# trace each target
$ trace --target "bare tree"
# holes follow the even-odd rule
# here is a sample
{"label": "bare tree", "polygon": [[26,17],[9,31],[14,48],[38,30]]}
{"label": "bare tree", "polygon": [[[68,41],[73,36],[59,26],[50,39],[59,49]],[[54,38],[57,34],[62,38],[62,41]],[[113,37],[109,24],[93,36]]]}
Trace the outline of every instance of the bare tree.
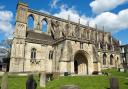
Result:
{"label": "bare tree", "polygon": [[10,58],[11,51],[12,39],[5,39],[4,41],[3,39],[0,43],[0,46],[2,46],[4,51],[6,51],[6,56],[7,57],[3,58],[3,64],[4,62],[7,66],[7,72],[9,70]]}

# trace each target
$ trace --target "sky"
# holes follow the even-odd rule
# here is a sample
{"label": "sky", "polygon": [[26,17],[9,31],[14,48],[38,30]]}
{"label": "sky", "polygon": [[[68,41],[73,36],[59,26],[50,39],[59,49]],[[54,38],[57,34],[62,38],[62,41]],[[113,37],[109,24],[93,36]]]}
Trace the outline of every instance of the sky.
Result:
{"label": "sky", "polygon": [[62,18],[67,19],[68,19],[68,16],[70,16],[70,20],[76,22],[78,22],[80,18],[80,23],[86,26],[89,21],[89,26],[94,27],[94,29],[97,24],[97,28],[108,32],[111,32],[114,38],[119,39],[122,45],[127,44],[128,44],[128,0],[0,0],[0,41],[5,39],[8,38],[12,38],[12,35],[14,31],[15,24],[16,6],[18,2],[19,1],[27,3],[29,6],[31,8],[38,11],[45,13]]}

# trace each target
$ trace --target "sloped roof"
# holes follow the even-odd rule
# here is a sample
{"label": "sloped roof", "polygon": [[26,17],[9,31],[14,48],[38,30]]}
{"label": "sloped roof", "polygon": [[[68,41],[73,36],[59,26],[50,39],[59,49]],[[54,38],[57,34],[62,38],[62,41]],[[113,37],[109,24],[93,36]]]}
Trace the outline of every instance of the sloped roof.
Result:
{"label": "sloped roof", "polygon": [[27,31],[26,37],[27,39],[26,40],[30,42],[34,42],[39,43],[50,44],[48,45],[53,44],[51,43],[55,40],[52,38],[53,37],[47,34],[42,32],[43,33],[39,33],[32,31],[28,30],[30,31]]}

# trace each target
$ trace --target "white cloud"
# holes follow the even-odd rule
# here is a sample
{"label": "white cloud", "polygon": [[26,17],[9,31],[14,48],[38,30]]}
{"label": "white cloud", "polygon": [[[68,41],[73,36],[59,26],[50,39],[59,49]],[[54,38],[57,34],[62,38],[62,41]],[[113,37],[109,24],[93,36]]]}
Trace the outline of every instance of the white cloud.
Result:
{"label": "white cloud", "polygon": [[38,11],[44,13],[46,14],[49,14],[50,16],[50,12],[46,11],[42,9]]}
{"label": "white cloud", "polygon": [[5,10],[0,10],[0,32],[4,33],[5,37],[9,38],[12,37],[13,29],[14,31],[14,26],[12,25],[13,17],[13,13],[11,11]]}
{"label": "white cloud", "polygon": [[91,6],[94,13],[102,13],[102,12],[111,10],[122,4],[125,4],[123,3],[128,2],[128,0],[95,0],[91,2],[90,5]]}
{"label": "white cloud", "polygon": [[13,16],[13,13],[10,11],[1,10],[0,13],[0,20],[5,21],[11,21]]}
{"label": "white cloud", "polygon": [[83,15],[81,17],[78,13],[73,7],[71,8],[66,9],[66,7],[64,6],[62,6],[60,12],[59,13],[55,13],[54,16],[59,17],[65,19],[69,20],[68,19],[68,16],[70,16],[70,20],[75,22],[78,23],[79,21],[80,18],[81,20],[80,19],[81,23],[86,24],[86,23],[88,19],[87,17]]}
{"label": "white cloud", "polygon": [[94,18],[88,17],[84,15],[82,15],[80,16],[78,12],[73,8],[65,9],[66,8],[61,8],[60,12],[53,15],[55,16],[66,19],[68,19],[68,15],[70,15],[70,20],[78,23],[78,22],[80,18],[80,23],[84,25],[86,25],[88,21],[91,23],[89,23],[91,27],[94,27],[96,23],[98,25],[96,26],[100,29],[102,29],[104,25],[104,30],[107,31],[112,32],[116,32],[123,29],[128,28],[128,9],[123,10],[121,11],[117,14],[112,13],[108,12],[105,12],[98,15]]}
{"label": "white cloud", "polygon": [[51,8],[56,8],[57,3],[61,0],[52,0],[51,5],[50,3]]}
{"label": "white cloud", "polygon": [[1,24],[0,29],[1,31],[6,32],[10,31],[12,28],[13,27],[11,23],[9,22],[4,21],[0,21],[0,26]]}
{"label": "white cloud", "polygon": [[127,28],[128,28],[128,20],[125,19],[128,19],[127,13],[128,15],[128,9],[126,9],[121,11],[117,14],[112,13],[108,12],[105,12],[95,17],[92,21],[100,26],[101,26],[101,25],[105,27],[105,30],[112,32],[121,30]]}

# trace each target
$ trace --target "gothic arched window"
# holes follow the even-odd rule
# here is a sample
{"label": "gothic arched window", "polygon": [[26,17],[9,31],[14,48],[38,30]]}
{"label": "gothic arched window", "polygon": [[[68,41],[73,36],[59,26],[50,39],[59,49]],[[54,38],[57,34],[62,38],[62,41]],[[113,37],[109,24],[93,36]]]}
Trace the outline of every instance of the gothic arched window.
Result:
{"label": "gothic arched window", "polygon": [[53,59],[53,51],[49,51],[49,59]]}
{"label": "gothic arched window", "polygon": [[107,55],[105,54],[103,54],[103,65],[106,65],[106,61]]}
{"label": "gothic arched window", "polygon": [[42,32],[47,32],[47,25],[48,27],[47,19],[46,18],[42,20]]}
{"label": "gothic arched window", "polygon": [[31,50],[31,59],[36,59],[36,50],[37,49],[33,48]]}
{"label": "gothic arched window", "polygon": [[113,57],[114,59],[113,55],[110,55],[110,65],[113,65]]}

